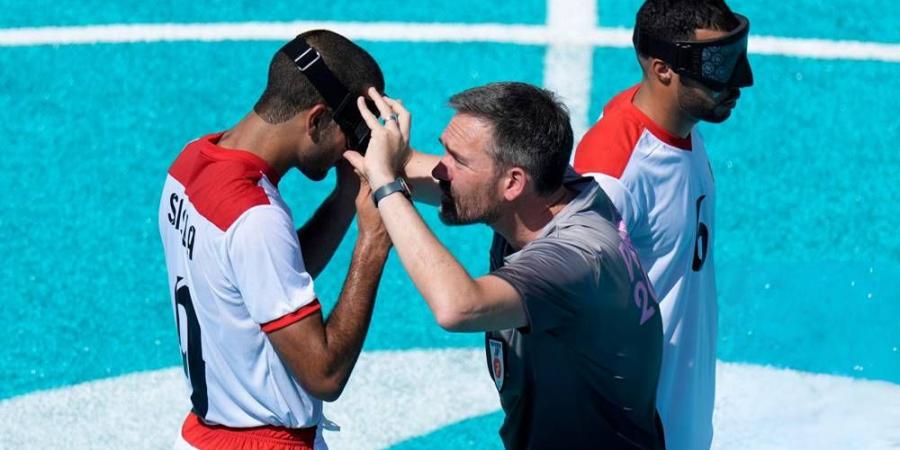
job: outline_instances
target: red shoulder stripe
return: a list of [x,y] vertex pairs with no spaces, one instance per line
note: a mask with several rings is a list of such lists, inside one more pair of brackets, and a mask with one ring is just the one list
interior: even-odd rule
[[223,231],[227,230],[243,213],[254,206],[270,204],[268,196],[259,183],[264,173],[275,184],[278,180],[264,160],[253,154],[245,151],[224,149],[214,144],[222,134],[216,134],[199,139],[189,144],[173,164],[169,171],[170,175],[185,187],[185,192],[192,205],[201,215]]
[[287,314],[279,318],[261,325],[262,332],[270,333],[276,331],[299,321],[321,310],[321,306],[318,300],[316,299],[292,313]]
[[603,116],[585,135],[576,148],[573,165],[575,170],[580,174],[591,173],[601,173],[620,178],[625,169],[644,128],[639,121],[631,120],[618,109],[608,109]]

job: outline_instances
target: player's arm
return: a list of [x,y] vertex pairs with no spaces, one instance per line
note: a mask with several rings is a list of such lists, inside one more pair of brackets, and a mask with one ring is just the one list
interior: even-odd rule
[[359,192],[359,183],[350,164],[340,163],[337,167],[337,182],[333,191],[323,202],[308,221],[296,231],[303,254],[303,261],[308,273],[315,278],[323,271],[343,239],[355,214],[354,200]]
[[328,318],[323,321],[321,313],[316,313],[297,322],[268,334],[270,341],[303,387],[321,400],[332,401],[339,397],[359,356],[371,319],[377,289],[391,244],[389,238],[371,201],[371,192],[365,185],[357,196],[356,205],[359,210],[358,226],[359,230],[350,265],[339,300]]

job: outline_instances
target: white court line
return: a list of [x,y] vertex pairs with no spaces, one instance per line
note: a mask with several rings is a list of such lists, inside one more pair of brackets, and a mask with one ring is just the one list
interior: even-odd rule
[[[881,450],[896,449],[900,439],[900,385],[719,361],[717,371],[714,450],[850,449]],[[324,433],[331,449],[373,450],[386,448],[414,437],[421,436],[466,419],[497,411],[500,406],[494,383],[488,378],[483,349],[415,349],[400,351],[363,352],[341,399],[325,405],[326,416],[341,425],[342,431]],[[22,449],[88,448],[97,449],[170,448],[189,406],[182,368],[174,368],[138,373],[0,400],[0,447]],[[482,427],[483,436],[471,445],[499,444],[496,429]]]
[[[558,29],[540,25],[478,24],[376,22],[377,23],[313,21],[291,22],[262,22],[183,24],[122,24],[87,26],[0,29],[0,46],[19,46],[178,41],[287,40],[301,30],[313,28],[329,28],[354,39],[378,41],[441,42],[490,42],[532,45],[588,45],[600,47],[631,48],[631,30],[620,27],[599,27],[586,31],[579,29]],[[843,59],[900,62],[900,44],[833,40],[789,38],[753,35],[750,39],[751,53],[823,59]]]
[[[593,58],[594,46],[587,44],[551,43],[546,51],[544,61],[544,87],[558,94],[568,107],[574,135],[574,141],[579,142],[589,126],[589,105],[593,75]],[[596,0],[547,0],[547,27],[553,35],[569,33],[576,36],[591,33],[598,21]]]

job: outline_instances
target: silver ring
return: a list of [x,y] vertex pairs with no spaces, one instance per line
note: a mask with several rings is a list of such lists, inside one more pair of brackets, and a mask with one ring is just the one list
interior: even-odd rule
[[398,120],[399,117],[397,113],[392,113],[388,119],[387,120],[399,121]]
[[377,119],[380,126],[384,126],[386,123],[387,119],[386,119],[382,117],[378,117]]

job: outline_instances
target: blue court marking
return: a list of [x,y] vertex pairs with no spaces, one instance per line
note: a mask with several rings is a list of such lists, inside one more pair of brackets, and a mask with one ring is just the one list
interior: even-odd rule
[[[4,300],[0,320],[7,325],[0,332],[0,398],[131,372],[180,364],[155,217],[159,192],[167,166],[186,140],[232,125],[248,110],[264,85],[266,64],[278,42],[178,43],[0,48],[0,134],[7,149],[1,161],[0,254],[7,255],[0,271]],[[900,123],[891,105],[900,104],[897,64],[751,56],[758,85],[745,91],[733,118],[721,125],[702,125],[718,184],[717,245],[720,321],[719,357],[723,359],[900,382],[900,330],[892,323],[900,313],[900,234],[896,233],[900,189],[894,181],[900,168]],[[544,24],[545,2],[445,1],[411,5],[315,0],[297,12],[288,3],[259,6],[231,2],[213,7],[177,2],[85,2],[64,7],[44,1],[3,5],[0,27],[159,22],[339,20]],[[437,152],[436,138],[451,113],[445,106],[448,95],[488,81],[510,79],[541,83],[544,47],[486,44],[363,43],[383,65],[391,95],[404,99],[414,114],[414,146]],[[731,0],[732,8],[751,17],[754,34],[900,42],[900,21],[888,0],[816,2],[760,2]],[[422,347],[479,347],[483,337],[441,332],[393,255],[386,270],[366,350]],[[640,79],[631,49],[600,49],[595,51],[590,116],[596,117],[607,98]],[[398,449],[500,445],[495,434],[503,416],[493,412],[397,445]],[[474,275],[485,273],[489,231],[484,227],[445,228],[437,223],[434,208],[421,208],[428,222]],[[328,194],[330,183],[313,184],[294,172],[280,183],[298,223]],[[348,240],[316,284],[327,310],[337,297],[352,247]],[[639,1],[601,1],[599,7],[600,26],[631,26]]]
[[[900,41],[900,16],[897,11],[897,2],[893,0],[867,0],[863,2],[852,0],[840,0],[818,1],[814,0],[774,1],[732,0],[727,2],[731,9],[750,18],[751,22],[751,33],[759,35],[804,38],[870,41],[893,43]],[[643,2],[639,0],[598,0],[599,23],[603,26],[614,26],[633,27],[636,13]]]
[[51,0],[37,0],[32,2],[4,1],[0,18],[0,28],[87,25],[122,23],[189,23],[310,20],[371,22],[376,21],[465,23],[517,23],[540,24],[546,20],[545,2],[537,0],[500,0],[487,2],[476,0],[436,0],[425,3],[407,0],[390,2],[345,0],[309,0],[301,2],[258,2],[244,1],[186,2],[174,0],[147,2],[132,0],[107,1],[93,0],[69,2],[64,6]]
[[897,292],[897,281],[900,277],[900,268],[897,264],[850,262],[742,262],[733,260],[718,264],[720,333],[718,355],[719,359],[793,368],[812,372],[838,374],[857,378],[880,379],[900,384],[900,334],[894,320],[900,312],[900,297]]

